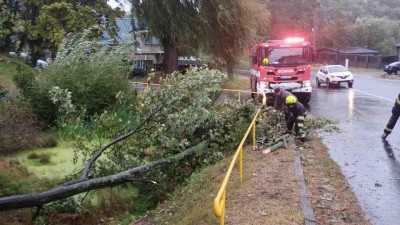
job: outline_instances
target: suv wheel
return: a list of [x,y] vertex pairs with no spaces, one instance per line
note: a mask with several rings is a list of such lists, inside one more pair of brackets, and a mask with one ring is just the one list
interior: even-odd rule
[[329,79],[326,79],[327,88],[332,88],[332,84],[331,84]]
[[320,81],[319,80],[317,76],[316,81],[317,87],[320,87],[321,85]]
[[353,87],[353,82],[348,81],[350,82],[348,82],[348,87],[351,88]]

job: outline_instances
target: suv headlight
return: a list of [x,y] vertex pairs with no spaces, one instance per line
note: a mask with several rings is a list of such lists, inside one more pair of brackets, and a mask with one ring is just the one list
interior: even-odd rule
[[311,84],[310,80],[306,80],[308,81],[303,81],[303,86],[306,87],[311,87]]

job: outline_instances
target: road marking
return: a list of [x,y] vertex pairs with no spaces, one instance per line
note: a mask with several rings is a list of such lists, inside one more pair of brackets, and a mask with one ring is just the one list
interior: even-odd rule
[[353,88],[354,91],[355,89],[355,91],[363,93],[368,95],[382,99],[393,103],[395,101],[387,98],[386,98],[376,95],[366,92],[356,89]]

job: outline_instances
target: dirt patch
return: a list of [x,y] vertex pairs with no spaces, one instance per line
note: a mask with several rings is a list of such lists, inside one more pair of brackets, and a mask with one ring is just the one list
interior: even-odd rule
[[[245,150],[244,159],[244,180],[240,184],[237,168],[235,168],[229,181],[226,196],[226,213],[225,224],[305,224],[301,207],[299,187],[295,173],[294,160],[296,151],[300,152],[308,194],[318,224],[371,224],[360,207],[345,177],[341,174],[339,166],[330,158],[328,150],[319,137],[312,133],[309,141],[290,145],[287,149],[283,148],[265,155],[260,151],[254,151],[249,148]],[[170,200],[162,204],[155,210],[141,220],[130,225],[171,224],[218,224],[218,220],[213,213],[213,201],[226,172],[230,159],[226,159],[217,165],[209,168],[200,173],[196,174],[185,188],[172,195]]]

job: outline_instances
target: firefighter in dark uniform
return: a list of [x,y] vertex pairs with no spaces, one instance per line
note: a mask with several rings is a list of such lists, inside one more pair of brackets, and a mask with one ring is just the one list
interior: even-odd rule
[[[287,125],[290,115],[285,102],[287,97],[290,96],[294,96],[292,97],[297,98],[290,92],[285,90],[280,88],[281,87],[278,87],[274,88],[274,95],[275,99],[274,106],[275,109],[284,113],[286,123]],[[286,133],[291,133],[291,131],[287,130]]]
[[279,87],[275,87],[277,88],[274,88],[274,98],[275,96],[274,108],[277,110],[285,112],[286,110],[286,108],[285,101],[288,96],[291,95],[295,97],[292,93],[283,89]]
[[306,135],[306,133],[304,129],[304,123],[307,112],[306,108],[299,102],[298,102],[296,97],[292,95],[290,95],[286,97],[285,103],[287,107],[288,111],[287,128],[287,129],[290,133],[293,129],[294,126],[296,134],[296,135],[300,137],[300,141],[301,139],[303,142]]
[[400,93],[397,98],[394,105],[392,108],[392,115],[389,120],[384,130],[384,132],[381,137],[384,141],[387,137],[392,131],[397,121],[400,116]]

